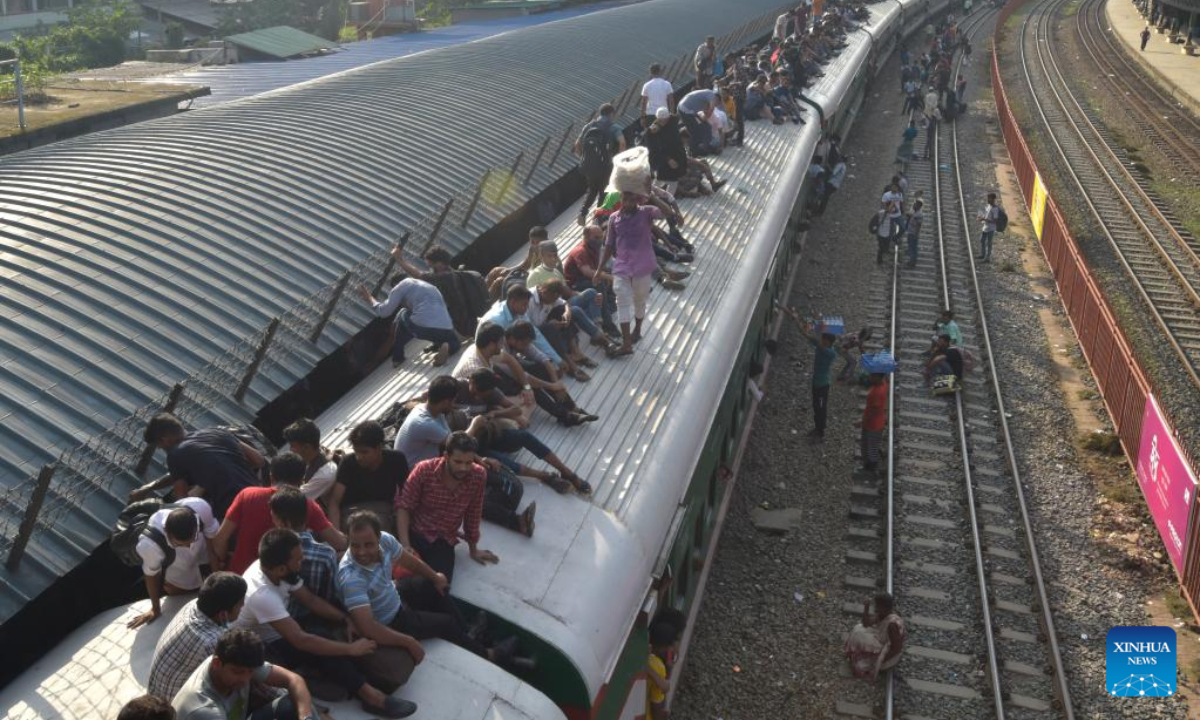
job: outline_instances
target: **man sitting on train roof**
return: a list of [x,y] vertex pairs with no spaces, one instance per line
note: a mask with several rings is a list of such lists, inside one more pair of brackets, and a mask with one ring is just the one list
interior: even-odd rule
[[[440,638],[497,663],[507,663],[516,644],[512,637],[488,649],[468,633],[466,623],[454,601],[448,596],[449,580],[445,574],[435,570],[382,528],[378,517],[368,511],[354,513],[349,520],[351,550],[342,558],[338,571],[339,592],[357,633],[376,642],[379,649],[364,663],[367,674],[386,687],[393,682],[398,688],[425,656],[419,639]],[[411,574],[399,581],[403,596],[392,578],[398,570]]]
[[[270,461],[271,487],[247,487],[237,494],[221,524],[219,531],[211,542],[218,565],[236,573],[243,574],[256,558],[259,541],[273,525],[268,504],[276,490],[283,487],[300,488],[305,468],[305,462],[295,453],[284,451]],[[347,548],[345,536],[331,524],[325,513],[315,501],[308,500],[307,528],[340,553]],[[235,544],[231,557],[229,551],[231,541]]]
[[[341,609],[319,597],[305,586],[300,575],[304,555],[300,536],[293,529],[275,528],[265,534],[258,545],[259,558],[246,571],[247,594],[244,604],[234,626],[254,631],[264,642],[267,660],[298,672],[303,668],[315,669],[347,696],[359,698],[366,713],[401,719],[416,711],[414,703],[389,696],[366,680],[355,661],[374,654],[378,646],[374,640],[362,638],[344,642],[326,637],[350,637],[350,617]],[[281,489],[272,501],[277,517],[289,526],[304,524],[296,518],[305,514],[306,499],[294,487]],[[299,603],[330,626],[332,631],[320,634],[306,632],[288,610],[289,602]]]
[[[531,321],[527,314],[533,293],[523,285],[515,285],[510,287],[505,298],[495,303],[479,320],[480,326],[489,321],[506,329],[519,320]],[[560,368],[564,364],[563,360],[537,328],[535,323],[535,339],[528,352],[532,359],[544,365],[553,381],[558,381]]]
[[330,459],[328,453],[321,445],[321,431],[314,421],[307,418],[300,418],[284,429],[283,436],[291,451],[300,457],[305,463],[303,481],[300,488],[306,497],[323,504],[336,479],[338,465]]
[[119,712],[116,720],[177,720],[177,715],[174,709],[167,700],[151,694],[147,694],[133,699],[126,703]]
[[[557,244],[548,240],[540,244],[540,264],[530,273],[526,286],[530,288],[537,288],[548,282],[557,281],[563,284],[562,297],[569,305],[573,313],[577,312],[587,317],[581,317],[576,321],[577,329],[581,330],[592,340],[592,344],[605,349],[611,345],[596,325],[603,317],[602,295],[593,288],[576,289],[567,282],[564,263],[560,260]],[[605,198],[603,194],[598,200],[598,206],[603,203]]]
[[506,295],[506,289],[515,284],[524,285],[529,271],[533,269],[538,263],[539,247],[541,242],[549,239],[547,229],[543,226],[533,226],[528,233],[529,242],[526,255],[520,264],[510,267],[498,266],[489,271],[486,280],[490,297],[503,299]]
[[574,291],[581,293],[593,289],[604,298],[600,306],[601,328],[607,335],[618,336],[620,331],[612,319],[616,311],[615,297],[612,291],[612,277],[606,274],[603,281],[598,286],[593,281],[600,258],[604,239],[604,230],[596,223],[590,223],[584,228],[582,241],[569,251],[562,265],[563,278]]
[[[300,510],[292,492],[283,492],[272,495],[269,505],[273,527],[295,531],[300,538],[303,557],[300,567],[299,574],[305,588],[314,595],[327,603],[337,606],[339,602],[335,585],[339,554],[331,546],[316,540],[307,528],[307,506]],[[289,602],[289,612],[306,631],[318,633],[329,637],[329,625],[320,616],[313,613],[302,603],[294,599]]]
[[348,437],[353,452],[343,458],[338,466],[336,480],[328,495],[327,504],[330,519],[336,528],[344,528],[344,519],[356,510],[369,509],[392,522],[392,504],[396,491],[402,487],[408,475],[410,464],[404,453],[395,449],[385,448],[385,433],[380,424],[372,420],[360,422],[351,431]]
[[[212,656],[205,660],[188,679],[172,701],[179,720],[229,720],[233,718],[251,720],[329,720],[325,713],[317,714],[305,681],[297,674],[265,662],[263,643],[253,632],[241,629],[230,629],[222,635]],[[253,707],[250,686],[251,680],[271,687],[285,689],[287,693],[259,707]]]
[[257,469],[267,464],[261,453],[241,440],[230,431],[222,428],[212,428],[188,432],[177,418],[169,413],[160,413],[149,421],[143,436],[147,444],[166,451],[169,474],[130,493],[130,501],[145,499],[157,490],[172,486],[176,497],[199,495],[205,497],[216,518],[223,518],[230,504],[241,489],[260,484]]
[[172,620],[158,641],[150,667],[147,686],[148,693],[162,698],[173,698],[193,671],[213,653],[220,637],[226,626],[238,617],[246,594],[246,582],[241,576],[228,572],[215,572],[208,576],[201,586],[198,597],[184,606]]
[[130,630],[151,623],[161,615],[160,596],[185,594],[196,591],[202,584],[200,566],[207,563],[212,554],[211,541],[218,531],[218,525],[207,502],[201,498],[187,497],[156,512],[150,517],[145,530],[135,546],[136,552],[141,559],[145,583],[151,603],[151,609],[127,623]]
[[[464,351],[451,374],[459,382],[461,398],[463,387],[473,372],[482,368],[496,371],[498,389],[507,397],[513,399],[526,409],[535,403],[563,425],[569,427],[595,421],[600,418],[577,407],[560,382],[549,383],[538,376],[545,372],[540,365],[531,361],[522,362],[520,355],[534,339],[533,328],[528,322],[520,321],[506,330],[492,323],[483,324],[478,329],[474,343]],[[506,339],[510,334],[514,337],[511,344]]]
[[461,341],[455,329],[445,302],[439,290],[428,282],[414,278],[404,278],[395,284],[384,301],[376,301],[366,286],[359,285],[359,292],[364,301],[371,306],[377,317],[386,318],[399,309],[393,322],[394,336],[392,351],[393,367],[399,367],[405,360],[404,350],[408,342],[415,338],[427,340],[438,346],[433,362],[434,367],[444,365],[448,358],[460,349]]
[[[561,278],[554,278],[531,287],[533,291],[527,315],[551,345],[564,359],[567,374],[584,383],[591,378],[582,368],[597,368],[597,363],[585,354],[580,347],[577,334],[581,329],[590,339],[591,344],[611,355],[613,343],[595,324],[590,315],[583,309],[569,303],[566,299],[572,292]],[[594,293],[591,300],[593,311],[598,310]]]

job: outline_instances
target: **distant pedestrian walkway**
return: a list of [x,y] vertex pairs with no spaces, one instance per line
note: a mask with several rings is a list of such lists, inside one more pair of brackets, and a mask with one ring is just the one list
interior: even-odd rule
[[483,39],[508,32],[638,2],[642,0],[612,0],[578,7],[526,16],[464,23],[411,34],[399,34],[348,44],[341,50],[323,56],[281,62],[253,62],[224,66],[196,67],[180,72],[161,74],[155,70],[170,71],[160,64],[128,64],[104,71],[89,71],[86,76],[101,79],[129,79],[157,83],[201,84],[211,88],[211,95],[193,101],[192,108],[206,107],[282,88],[382,61]]
[[1182,45],[1169,43],[1167,34],[1152,33],[1144,51],[1140,51],[1141,34],[1147,23],[1131,0],[1108,0],[1106,7],[1107,16],[1114,35],[1127,46],[1132,54],[1154,70],[1160,83],[1165,84],[1173,96],[1194,112],[1200,113],[1200,56],[1189,56],[1182,52]]

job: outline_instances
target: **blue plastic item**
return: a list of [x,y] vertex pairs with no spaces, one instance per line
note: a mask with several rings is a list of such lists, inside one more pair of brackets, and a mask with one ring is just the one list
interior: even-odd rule
[[819,321],[822,326],[820,332],[836,335],[841,335],[845,333],[845,326],[844,319],[840,316],[822,316]]
[[871,374],[888,374],[896,371],[897,365],[892,353],[885,351],[869,354],[863,354],[861,362],[864,369]]

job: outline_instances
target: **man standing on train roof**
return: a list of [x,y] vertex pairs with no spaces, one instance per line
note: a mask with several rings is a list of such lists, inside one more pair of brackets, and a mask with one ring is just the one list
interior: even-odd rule
[[695,88],[700,89],[708,89],[712,88],[714,66],[716,58],[715,36],[708,36],[705,40],[697,49],[694,56]]
[[161,615],[160,596],[185,594],[196,591],[202,584],[200,567],[214,557],[210,543],[219,529],[208,502],[198,497],[185,497],[174,504],[152,514],[134,549],[141,559],[145,583],[151,604],[149,611],[130,620],[126,627],[133,629],[152,622]]
[[166,451],[168,474],[162,478],[130,492],[130,502],[147,498],[155,491],[171,486],[175,496],[200,495],[205,498],[215,517],[222,518],[236,495],[242,488],[260,484],[257,470],[267,464],[262,454],[226,429],[212,428],[188,432],[177,418],[169,413],[160,413],[150,420],[142,437],[147,444]]
[[[588,186],[578,217],[578,223],[581,227],[586,224],[587,218],[593,204],[603,200],[613,166],[612,160],[614,153],[622,152],[627,148],[622,129],[614,120],[616,112],[613,105],[606,103],[599,107],[598,117],[584,126],[574,144],[573,151],[580,160],[580,169]],[[536,282],[530,281],[528,285],[536,285]]]
[[[808,433],[808,437],[814,441],[819,442],[823,440],[827,422],[828,395],[832,380],[832,367],[837,357],[837,351],[834,346],[836,339],[835,335],[823,331],[824,325],[819,325],[812,328],[802,320],[798,312],[793,308],[788,308],[784,311],[795,323],[803,335],[815,349],[815,354],[812,375],[812,400],[815,428]],[[820,332],[819,338],[815,332]]]
[[359,294],[372,308],[377,317],[386,318],[399,308],[394,323],[395,332],[392,353],[393,367],[399,367],[405,361],[404,346],[415,337],[435,343],[438,348],[432,364],[437,367],[444,365],[449,357],[459,350],[461,343],[444,300],[439,290],[428,282],[414,278],[404,278],[394,286],[385,301],[376,301],[366,286],[359,285]]
[[670,114],[675,112],[675,100],[673,84],[661,76],[663,70],[661,64],[655,63],[650,66],[649,70],[651,77],[643,86],[641,92],[640,111],[643,128],[648,128],[655,118],[659,108],[666,108]]
[[228,625],[236,619],[241,610],[247,587],[244,578],[233,573],[220,571],[208,576],[204,581],[196,598],[180,609],[159,639],[151,662],[147,684],[148,693],[164,698],[173,698],[193,671],[213,653],[220,636]]

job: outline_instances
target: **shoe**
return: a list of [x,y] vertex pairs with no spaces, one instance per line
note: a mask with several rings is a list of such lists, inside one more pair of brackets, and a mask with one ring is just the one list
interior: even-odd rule
[[448,343],[442,343],[438,348],[432,363],[434,367],[441,367],[445,365],[450,355],[450,349]]
[[418,709],[418,705],[410,701],[399,698],[389,696],[386,697],[383,705],[379,707],[368,705],[365,701],[362,705],[364,711],[369,715],[375,715],[387,718],[404,718],[413,715]]
[[585,356],[581,356],[576,362],[580,365],[585,368],[593,369],[599,366],[597,363],[589,357]]
[[677,253],[675,257],[675,261],[682,264],[688,264],[694,262],[694,255],[684,252],[686,253]]
[[571,483],[566,480],[556,473],[552,473],[552,474],[542,482],[560,494],[565,494],[571,490]]
[[582,214],[577,217],[577,225],[583,228],[586,224],[586,215]]
[[712,188],[714,192],[718,191],[724,186],[728,183],[728,180],[717,180],[712,183]]
[[660,280],[660,283],[665,289],[673,291],[680,291],[686,288],[681,282],[668,279]]
[[536,502],[531,502],[526,508],[521,515],[521,520],[524,525],[524,530],[521,532],[528,538],[533,537],[535,526]]
[[681,281],[689,277],[691,272],[685,271],[665,271],[665,274],[669,280]]
[[479,611],[467,628],[467,635],[474,640],[479,641],[486,636],[489,622],[487,611]]
[[591,345],[603,348],[609,347],[611,343],[607,337],[602,333],[598,333],[597,335],[591,338],[590,343]]

